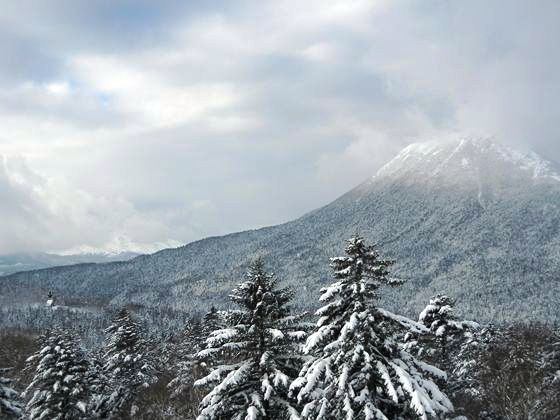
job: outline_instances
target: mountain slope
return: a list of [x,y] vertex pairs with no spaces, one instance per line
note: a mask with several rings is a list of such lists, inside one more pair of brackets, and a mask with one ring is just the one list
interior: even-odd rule
[[89,253],[62,255],[37,252],[39,253],[20,253],[16,254],[0,255],[0,276],[23,271],[27,271],[65,265],[72,265],[82,263],[99,263],[128,260],[141,254],[131,252],[109,253]]
[[344,239],[356,231],[379,243],[383,256],[396,259],[395,273],[408,281],[404,287],[389,291],[384,300],[388,307],[410,315],[416,314],[434,292],[444,292],[458,298],[458,309],[466,316],[482,320],[516,319],[529,317],[546,320],[559,320],[560,290],[556,273],[560,258],[560,180],[555,165],[532,154],[525,155],[486,140],[463,140],[455,142],[410,145],[372,178],[335,201],[292,222],[272,227],[201,240],[180,248],[170,249],[122,263],[80,265],[28,272],[0,278],[0,303],[35,301],[50,289],[62,296],[116,303],[132,302],[149,305],[164,305],[196,311],[206,310],[210,304],[224,302],[232,286],[240,280],[249,259],[262,255],[284,283],[296,288],[298,305],[314,307],[318,296],[318,288],[329,281],[328,258],[342,253]]

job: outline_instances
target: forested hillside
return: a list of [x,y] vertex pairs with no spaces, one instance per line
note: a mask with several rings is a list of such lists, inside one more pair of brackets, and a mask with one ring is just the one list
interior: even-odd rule
[[45,253],[20,253],[5,255],[0,255],[0,276],[12,274],[17,272],[28,271],[52,267],[56,266],[71,265],[82,263],[99,263],[128,260],[139,255],[138,253],[130,252],[124,252],[120,253],[89,253],[62,255]]
[[403,287],[386,295],[384,305],[408,314],[417,313],[428,298],[438,291],[457,297],[457,311],[483,321],[493,321],[523,319],[558,320],[560,299],[557,273],[560,262],[560,182],[554,165],[533,154],[526,155],[487,141],[464,140],[459,142],[413,145],[406,149],[375,176],[330,204],[283,225],[206,239],[125,262],[81,265],[26,272],[0,278],[0,302],[4,307],[43,301],[48,291],[52,289],[59,299],[77,305],[130,303],[148,306],[160,306],[203,313],[209,305],[226,303],[231,286],[241,278],[250,260],[257,256],[264,257],[283,284],[296,289],[295,304],[301,308],[310,307],[314,293],[324,284],[328,275],[328,258],[349,233],[359,233],[377,244],[383,256],[397,260],[394,274],[406,281]]
[[381,307],[379,298],[390,290],[402,287],[403,281],[393,276],[394,261],[381,258],[379,251],[357,235],[347,240],[344,254],[330,259],[329,285],[314,295],[318,308],[313,315],[293,308],[294,289],[282,287],[262,258],[253,259],[245,275],[230,292],[228,311],[210,307],[202,317],[171,316],[164,324],[149,324],[163,314],[143,312],[131,305],[112,309],[101,340],[90,340],[97,335],[76,319],[72,319],[50,299],[44,313],[48,315],[38,335],[29,330],[0,330],[0,366],[11,367],[0,369],[0,416],[9,419],[195,419],[199,420],[250,419],[336,420],[341,419],[431,419],[440,418],[498,420],[529,418],[539,420],[556,419],[560,413],[558,398],[560,378],[560,332],[557,326],[540,323],[517,323],[506,325],[481,324],[456,315],[454,298],[441,294],[433,296],[414,320]]

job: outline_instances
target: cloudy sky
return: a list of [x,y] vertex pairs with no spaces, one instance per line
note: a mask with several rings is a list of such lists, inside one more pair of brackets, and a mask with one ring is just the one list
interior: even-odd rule
[[5,1],[0,6],[0,252],[106,249],[152,250],[214,235],[288,221],[337,197],[369,176],[408,143],[452,136],[491,136],[504,143],[531,148],[551,159],[560,160],[560,49],[560,1],[396,1],[390,0],[300,1],[45,1]]

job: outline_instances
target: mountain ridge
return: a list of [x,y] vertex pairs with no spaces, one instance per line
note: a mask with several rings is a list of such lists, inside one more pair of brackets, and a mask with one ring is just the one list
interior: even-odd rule
[[30,253],[17,253],[0,255],[0,276],[4,276],[24,271],[39,270],[53,267],[89,263],[97,263],[121,261],[125,261],[139,256],[140,254],[133,252],[104,253],[61,254],[40,252],[34,252]]
[[[560,181],[560,168],[558,164],[545,159],[534,152],[523,153],[495,142],[490,139],[463,139],[456,141],[414,143],[406,147],[394,158],[380,169],[373,178],[392,176],[402,170],[404,165],[404,170],[420,172],[429,177],[435,177],[439,174],[444,174],[445,165],[466,170],[490,169],[478,167],[486,160],[493,164],[508,166],[510,170],[516,168],[522,172],[532,172],[532,180],[547,180]],[[424,162],[428,168],[417,165]],[[416,161],[411,165],[409,160]]]
[[[415,315],[433,293],[443,292],[458,298],[458,311],[468,317],[483,320],[532,318],[544,320],[559,320],[560,293],[555,272],[560,260],[560,183],[549,177],[537,177],[522,168],[490,165],[491,176],[481,190],[480,178],[455,178],[461,171],[462,156],[455,156],[459,159],[446,174],[454,182],[428,182],[420,176],[378,176],[369,179],[331,203],[284,224],[200,240],[178,248],[164,250],[115,265],[96,265],[84,267],[66,267],[26,273],[0,278],[4,293],[0,300],[8,303],[26,290],[33,290],[36,298],[48,287],[69,295],[99,298],[110,304],[136,303],[150,306],[161,305],[202,313],[212,304],[227,304],[227,296],[232,287],[240,281],[249,261],[257,255],[264,256],[270,269],[276,272],[283,284],[296,288],[296,305],[307,308],[315,306],[319,288],[329,281],[329,258],[343,253],[344,239],[356,232],[379,244],[382,256],[396,260],[395,275],[408,280],[404,287],[387,291],[384,304],[407,315]],[[491,162],[496,156],[486,156]]]

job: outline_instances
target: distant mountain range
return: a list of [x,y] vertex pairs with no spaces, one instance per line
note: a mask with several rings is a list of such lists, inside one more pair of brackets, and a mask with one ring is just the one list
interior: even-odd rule
[[71,265],[83,263],[99,263],[128,260],[141,254],[130,252],[108,253],[86,253],[63,255],[37,252],[35,253],[21,253],[5,255],[0,255],[0,276],[16,273],[17,272],[34,270],[58,266]]
[[484,321],[495,321],[521,319],[560,320],[560,287],[558,275],[560,260],[560,171],[557,166],[533,153],[524,154],[488,140],[459,140],[410,145],[374,176],[330,204],[286,224],[200,240],[179,248],[169,249],[123,262],[100,264],[85,264],[20,273],[0,278],[0,305],[11,305],[42,300],[48,290],[53,290],[60,298],[92,300],[114,304],[133,303],[150,306],[162,306],[198,312],[205,311],[212,304],[227,305],[227,296],[233,286],[240,281],[249,261],[258,255],[263,256],[284,285],[291,285],[296,291],[296,306],[315,308],[320,287],[330,282],[329,257],[343,254],[345,239],[357,232],[377,243],[383,256],[395,259],[394,274],[406,280],[405,286],[387,291],[383,298],[385,306],[414,317],[434,293],[443,292],[457,298],[457,308],[464,317]]

